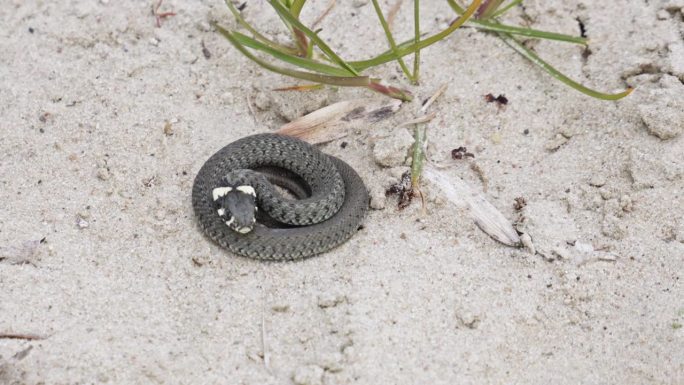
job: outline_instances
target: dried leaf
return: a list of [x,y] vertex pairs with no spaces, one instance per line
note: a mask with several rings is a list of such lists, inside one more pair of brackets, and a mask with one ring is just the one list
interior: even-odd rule
[[282,126],[276,133],[296,137],[313,144],[328,142],[348,135],[351,128],[360,123],[371,124],[385,119],[394,114],[400,107],[401,101],[394,99],[364,98],[335,103],[315,111]]
[[464,181],[460,177],[449,175],[428,164],[423,171],[424,176],[443,191],[449,201],[461,208],[466,208],[469,214],[479,228],[494,239],[508,246],[520,246],[521,242],[520,238],[510,222],[490,203],[486,199],[483,195],[475,191]]

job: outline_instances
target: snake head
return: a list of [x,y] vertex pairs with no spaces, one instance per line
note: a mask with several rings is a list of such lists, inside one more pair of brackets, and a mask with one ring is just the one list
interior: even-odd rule
[[212,193],[212,197],[217,207],[217,214],[224,219],[227,226],[238,233],[245,234],[249,233],[253,228],[256,222],[256,214],[257,210],[256,201],[256,193],[253,187],[248,185],[242,185],[233,187],[218,187],[213,189]]

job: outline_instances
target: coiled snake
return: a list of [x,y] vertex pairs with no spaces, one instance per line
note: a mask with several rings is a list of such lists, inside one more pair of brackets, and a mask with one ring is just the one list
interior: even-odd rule
[[[324,252],[346,241],[359,229],[368,208],[369,196],[363,181],[353,169],[340,159],[325,154],[309,144],[300,140],[276,134],[259,134],[240,139],[224,147],[208,159],[195,177],[192,194],[192,204],[200,226],[209,237],[222,246],[239,255],[266,260],[290,260],[304,258]],[[284,188],[298,199],[290,199],[281,194],[273,185]]]

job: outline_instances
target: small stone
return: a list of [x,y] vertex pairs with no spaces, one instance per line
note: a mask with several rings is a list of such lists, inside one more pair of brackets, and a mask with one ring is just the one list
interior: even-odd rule
[[[580,126],[576,126],[572,125],[574,126],[564,126],[559,129],[559,133],[566,138],[570,139],[571,138],[581,133],[581,130]],[[580,116],[575,119],[580,120]]]
[[599,195],[600,193],[602,199],[605,200],[609,200],[614,198],[615,197],[615,193],[612,189],[605,187],[603,187],[599,189]]
[[97,176],[99,180],[105,181],[109,179],[110,177],[110,172],[104,167],[100,167],[97,171]]
[[578,252],[583,253],[591,253],[594,251],[594,247],[589,243],[585,243],[580,241],[576,241],[574,245],[574,247]]
[[328,308],[337,306],[337,305],[346,301],[346,296],[341,294],[333,293],[325,293],[318,296],[318,306],[322,308]]
[[166,217],[166,210],[161,209],[157,209],[154,213],[154,218],[159,221],[163,221]]
[[681,99],[677,100],[660,99],[652,104],[638,106],[641,117],[649,133],[663,140],[668,140],[678,137],[684,130],[684,96],[681,96]]
[[384,167],[395,167],[403,164],[407,157],[409,150],[413,144],[414,140],[410,133],[405,128],[401,128],[393,131],[391,135],[376,142],[373,150],[373,154],[375,162]]
[[552,252],[560,259],[569,260],[571,257],[570,252],[567,248],[563,247],[557,247],[552,250]]
[[197,267],[201,267],[211,262],[211,258],[207,255],[196,255],[191,257],[191,260],[193,264]]
[[606,201],[605,201],[603,209],[604,214],[608,214],[613,215],[619,218],[623,216],[624,213],[621,208],[618,199],[610,199]]
[[76,222],[77,226],[81,229],[84,229],[89,227],[89,222],[79,214],[77,217]]
[[192,52],[192,51],[188,49],[184,49],[179,53],[178,57],[181,61],[182,62],[188,64],[186,63],[192,64],[198,61],[199,57]]
[[173,125],[170,121],[166,121],[163,128],[163,131],[166,136],[172,136],[174,133]]
[[539,250],[536,255],[541,256],[544,260],[548,262],[552,262],[556,260],[556,254],[551,251],[545,250]]
[[470,312],[465,312],[457,314],[457,316],[458,320],[461,325],[470,329],[476,329],[481,321],[479,317],[479,316],[476,315]]
[[388,170],[390,175],[390,176],[385,182],[386,185],[393,184],[391,183],[396,183],[397,180],[401,180],[404,174],[410,171],[411,170],[407,167],[403,166],[398,166],[400,167],[395,167]]
[[316,365],[305,365],[307,366],[302,366],[296,369],[294,374],[292,378],[293,382],[297,385],[323,385],[323,379],[324,369]]
[[289,311],[290,307],[290,305],[288,304],[274,304],[276,305],[272,305],[271,309],[276,312],[280,313],[284,313]]
[[372,188],[370,192],[370,207],[375,210],[381,210],[385,208],[386,204],[386,197],[385,192],[380,189],[376,188]]
[[524,233],[519,236],[521,242],[523,246],[529,250],[532,255],[536,254],[536,250],[529,234],[525,233]]
[[548,142],[546,143],[545,148],[548,151],[552,152],[557,150],[568,141],[568,138],[567,138],[561,134],[556,134],[556,136]]
[[624,195],[620,197],[619,204],[622,210],[623,211],[627,213],[631,212],[634,210],[632,198],[628,195]]
[[269,109],[271,105],[271,100],[267,94],[263,92],[258,92],[254,98],[254,104],[256,108],[263,111]]
[[665,20],[669,19],[669,14],[666,9],[662,9],[658,11],[656,15],[658,20]]
[[203,20],[196,23],[195,26],[199,31],[204,32],[210,32],[211,30],[211,25],[205,20]]
[[154,46],[158,46],[160,42],[161,41],[156,38],[153,37],[149,39],[149,43]]
[[255,362],[262,362],[263,360],[263,353],[260,351],[254,349],[250,349],[245,353],[248,358],[249,359]]
[[342,364],[343,360],[342,353],[336,352],[335,353],[327,354],[322,357],[318,362],[318,366],[322,367],[326,372],[337,373],[343,370]]
[[[649,133],[663,140],[669,140],[678,137],[684,130],[684,86],[677,77],[669,75],[662,75],[657,85],[655,84],[647,84],[640,92],[632,102],[636,108]],[[684,57],[684,49],[680,49],[682,57]]]
[[606,179],[604,176],[596,174],[597,175],[592,175],[591,180],[590,178],[589,185],[590,185],[594,187],[601,187],[605,185],[606,183]]
[[674,239],[683,244],[684,244],[684,219],[683,219],[676,222],[675,222],[673,230]]
[[651,188],[662,185],[666,181],[674,181],[680,178],[684,175],[684,165],[680,160],[681,155],[677,150],[675,146],[659,153],[644,152],[636,148],[630,150],[629,162],[627,166],[627,170],[632,180],[634,187],[638,189]]

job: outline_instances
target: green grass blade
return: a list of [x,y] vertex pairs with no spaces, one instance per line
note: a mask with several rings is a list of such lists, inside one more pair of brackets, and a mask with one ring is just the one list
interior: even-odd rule
[[585,38],[562,34],[551,32],[543,31],[527,28],[518,27],[478,20],[472,20],[467,25],[482,30],[492,32],[500,32],[536,38],[566,42],[568,42],[587,46],[587,39]]
[[[476,20],[471,19],[470,23],[474,24],[473,27],[494,32],[501,32],[539,38],[570,42],[578,44],[587,45],[587,39],[583,38],[549,32],[541,31],[525,28],[510,26],[501,24],[495,19],[491,18],[492,21]],[[447,0],[448,3],[455,12],[460,15],[464,14],[465,10],[461,7],[453,0]]]
[[397,55],[397,49],[395,41],[392,35],[391,31],[381,10],[377,0],[372,0],[373,6],[388,41],[391,51],[398,57],[396,59],[405,75],[409,80],[413,79],[412,75],[410,71],[406,65],[403,59]]
[[345,77],[322,75],[321,74],[299,71],[273,65],[256,57],[249,52],[246,47],[239,43],[230,31],[222,30],[225,32],[224,37],[237,49],[248,58],[267,70],[291,77],[329,85],[357,87],[362,86],[366,87],[370,85],[370,78],[366,76],[349,76]]
[[[419,12],[420,4],[420,0],[414,0],[414,43],[418,43],[420,40],[420,10]],[[420,48],[414,54],[413,79],[414,85],[419,83],[420,55]]]
[[487,19],[491,17],[496,11],[503,2],[505,0],[489,0],[484,3],[478,10],[476,17],[478,19]]
[[631,87],[622,92],[614,94],[603,93],[589,88],[572,80],[543,60],[535,53],[513,38],[511,35],[500,33],[499,36],[512,48],[518,53],[536,65],[540,67],[552,76],[558,80],[578,91],[598,99],[607,100],[617,100],[625,97],[630,94],[633,90]]
[[460,27],[469,19],[481,4],[482,0],[474,0],[463,14],[447,28],[439,32],[416,43],[413,39],[409,41],[402,43],[397,46],[397,54],[391,51],[387,51],[371,59],[360,61],[349,62],[360,71],[375,66],[394,60],[398,57],[402,57],[427,47],[443,39]]
[[494,18],[498,17],[502,15],[514,7],[523,2],[521,1],[523,0],[514,0],[509,3],[509,4],[495,12],[492,16]]
[[462,15],[464,12],[465,14],[465,9],[461,7],[453,0],[447,0],[448,3],[453,10],[460,15]]
[[224,0],[225,3],[236,20],[241,26],[249,31],[256,39],[269,46],[282,52],[285,52],[293,54],[297,52],[296,49],[279,44],[267,38],[259,32],[248,23],[244,19],[241,14],[239,10],[237,10],[230,0]]
[[[536,65],[540,67],[553,77],[574,89],[587,95],[603,100],[617,100],[625,97],[633,91],[631,87],[622,92],[614,94],[603,93],[589,88],[571,79],[540,58],[536,53],[526,47],[515,39],[511,34],[499,31],[498,35],[501,39],[518,53]],[[454,0],[447,0],[449,4],[456,13],[463,14],[464,12],[463,8],[456,4]]]
[[[299,50],[299,56],[311,57],[308,54],[310,50],[310,45],[307,40],[306,36],[303,32],[296,28],[292,27],[291,29],[294,39]],[[295,18],[299,19],[301,12],[306,0],[294,0],[289,7],[290,12]]]
[[425,148],[426,132],[427,128],[425,124],[420,123],[415,125],[414,132],[414,142],[412,150],[411,177],[411,187],[415,192],[419,191],[420,183],[420,178],[422,174],[423,166],[425,159]]
[[342,68],[346,69],[351,74],[355,76],[359,75],[358,71],[338,56],[323,40],[318,37],[318,35],[303,24],[295,17],[281,3],[276,0],[268,0],[271,5],[279,15],[294,27],[300,30],[328,56],[332,61],[336,63]]
[[323,74],[335,76],[348,76],[348,73],[340,68],[321,63],[314,60],[293,55],[283,53],[247,36],[235,31],[231,32],[216,24],[217,29],[225,38],[227,34],[229,34],[242,45],[254,49],[261,51],[270,55],[277,59],[301,68],[317,72]]
[[289,8],[291,13],[294,17],[298,19],[300,17],[301,11],[306,1],[307,0],[294,0]]

